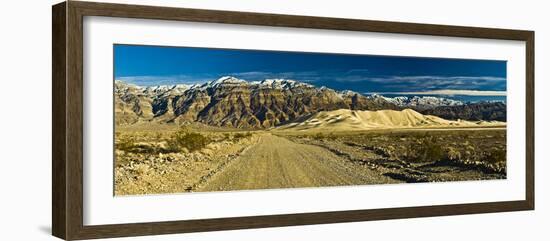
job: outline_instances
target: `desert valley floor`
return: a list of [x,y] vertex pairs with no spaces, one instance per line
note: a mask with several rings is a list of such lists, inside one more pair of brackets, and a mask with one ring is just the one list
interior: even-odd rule
[[[195,123],[184,127],[174,124],[140,124],[118,127],[115,136],[115,195],[126,195],[191,192],[314,187],[377,184],[502,179],[506,178],[506,126],[494,125],[409,128],[358,130],[349,131],[336,128],[331,131],[320,129],[303,130],[291,125],[285,128],[251,131],[203,126]],[[193,146],[177,151],[171,150],[171,140],[181,133],[196,143],[203,143],[200,147]]]

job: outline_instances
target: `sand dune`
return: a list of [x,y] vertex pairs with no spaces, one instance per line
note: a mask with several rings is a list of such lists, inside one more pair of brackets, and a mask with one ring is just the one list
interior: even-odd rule
[[505,126],[506,122],[486,121],[478,121],[448,120],[435,116],[421,114],[411,109],[407,109],[400,111],[390,110],[368,111],[363,111],[344,109],[330,111],[323,111],[315,114],[303,121],[292,123],[278,127],[278,129],[289,130],[331,130],[335,131],[358,130],[380,129],[403,128],[420,128],[424,127],[428,128],[441,127],[471,127],[494,126]]

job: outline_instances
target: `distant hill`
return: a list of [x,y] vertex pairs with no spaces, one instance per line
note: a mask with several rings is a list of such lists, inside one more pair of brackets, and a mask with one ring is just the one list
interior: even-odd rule
[[[115,121],[117,125],[126,125],[144,122],[175,123],[198,122],[213,126],[256,129],[267,128],[280,125],[324,111],[328,111],[344,109],[353,110],[400,110],[408,108],[412,108],[426,114],[433,114],[447,119],[484,120],[501,120],[502,112],[507,108],[497,108],[498,113],[492,115],[490,107],[484,108],[485,104],[474,107],[454,101],[437,97],[388,98],[378,95],[367,96],[351,91],[338,91],[324,87],[316,87],[310,84],[284,79],[269,79],[251,82],[228,76],[199,85],[180,85],[145,87],[138,86],[117,80],[114,87],[115,109]],[[441,107],[453,107],[447,109]]]
[[477,103],[472,103],[463,105],[451,106],[440,106],[428,109],[421,110],[420,113],[431,115],[435,115],[447,119],[479,120],[487,120],[506,121],[506,104],[499,102],[481,102]]
[[482,121],[478,122],[464,121],[456,121],[448,120],[435,116],[421,114],[411,109],[407,109],[399,111],[393,110],[365,111],[342,109],[331,111],[324,111],[314,114],[308,118],[277,127],[280,130],[295,130],[299,131],[303,130],[318,131],[346,131],[359,130],[382,129],[405,128],[414,128],[431,127],[435,128],[444,127],[471,127],[494,126],[505,125],[505,123],[494,121],[490,122]]

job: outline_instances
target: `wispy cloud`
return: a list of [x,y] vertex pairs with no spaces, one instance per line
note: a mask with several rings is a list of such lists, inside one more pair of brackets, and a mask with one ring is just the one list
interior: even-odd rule
[[254,81],[277,78],[299,80],[297,81],[312,83],[319,81],[325,76],[316,71],[278,72],[251,71],[247,72],[232,72],[212,74],[181,75],[150,76],[126,76],[116,77],[116,79],[142,86],[166,85],[175,84],[199,84],[215,80],[224,76],[234,76],[234,77],[249,81]]
[[386,82],[403,83],[415,83],[423,81],[449,81],[458,82],[458,81],[462,82],[477,81],[492,82],[496,82],[505,80],[507,79],[502,77],[486,76],[390,76],[386,77],[369,78],[370,81],[377,82],[383,82],[388,83]]
[[254,71],[249,72],[226,73],[223,75],[228,75],[247,80],[252,81],[275,78],[292,79],[304,82],[315,82],[321,79],[322,75],[319,71],[306,71],[284,72],[272,72]]
[[477,96],[506,96],[506,91],[490,91],[468,90],[455,90],[446,89],[442,90],[425,91],[403,92],[376,92],[377,94],[381,94],[404,95],[441,95],[452,96],[456,95]]
[[170,75],[168,76],[128,76],[116,77],[116,79],[141,86],[169,85],[176,84],[192,84],[203,83],[207,81],[212,80],[212,78],[205,76],[200,76],[178,75]]
[[248,72],[240,72],[226,73],[226,75],[234,76],[237,77],[245,79],[252,79],[263,78],[263,77],[268,75],[272,75],[274,73],[269,72],[259,71],[250,71]]
[[388,76],[386,77],[369,77],[363,80],[384,86],[390,89],[394,89],[399,90],[404,88],[410,91],[418,91],[437,90],[452,89],[463,90],[467,89],[474,90],[490,89],[495,90],[506,90],[506,78],[502,77],[486,76]]
[[346,72],[347,74],[358,73],[368,73],[371,71],[368,69],[353,69],[349,70]]

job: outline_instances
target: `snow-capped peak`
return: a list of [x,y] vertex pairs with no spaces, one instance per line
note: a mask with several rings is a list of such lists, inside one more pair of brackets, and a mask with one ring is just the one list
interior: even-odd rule
[[241,79],[236,78],[231,76],[224,76],[210,83],[210,85],[215,86],[223,84],[233,84],[246,83],[246,81]]
[[203,91],[210,88],[215,88],[221,86],[227,85],[244,84],[248,83],[247,81],[230,76],[225,76],[213,81],[205,82],[204,84],[200,85],[194,85],[189,89],[195,89]]
[[115,85],[117,90],[120,91],[127,91],[131,89],[134,90],[142,90],[145,88],[141,86],[140,86],[130,83],[128,83],[122,80],[115,80]]
[[343,96],[351,96],[358,95],[360,94],[354,91],[348,90],[342,90],[344,91],[340,91],[339,94],[341,94]]
[[312,85],[305,83],[299,82],[294,80],[286,79],[263,79],[265,80],[249,82],[252,85],[260,88],[279,89],[285,89],[285,90],[300,86],[303,87],[313,87]]
[[191,88],[191,86],[186,84],[177,84],[172,86],[171,91],[173,91],[177,93],[182,93],[187,90]]
[[180,94],[190,88],[190,86],[185,84],[177,84],[175,85],[162,85],[144,87],[142,90],[144,94],[154,95],[175,94]]

